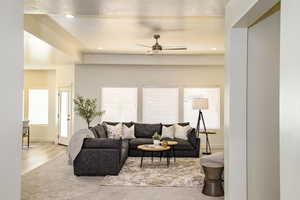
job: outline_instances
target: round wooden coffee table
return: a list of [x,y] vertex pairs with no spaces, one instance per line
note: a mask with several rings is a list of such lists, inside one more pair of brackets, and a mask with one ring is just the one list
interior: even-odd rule
[[145,145],[141,145],[137,146],[137,149],[141,150],[142,153],[140,166],[142,169],[143,164],[143,160],[145,152],[151,152],[151,159],[153,163],[153,153],[156,152],[160,152],[160,158],[162,157],[162,153],[166,151],[167,151],[167,166],[169,167],[170,160],[169,157],[169,153],[168,151],[172,148],[169,146],[165,146],[167,147],[161,146],[156,146],[152,144],[143,144]]

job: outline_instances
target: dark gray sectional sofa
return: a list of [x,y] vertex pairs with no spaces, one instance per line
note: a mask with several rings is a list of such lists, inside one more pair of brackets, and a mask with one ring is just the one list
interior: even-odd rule
[[[114,139],[106,138],[105,133],[101,124],[91,128],[92,131],[97,138],[85,138],[81,151],[73,162],[74,170],[74,174],[78,176],[95,176],[114,175],[118,175],[128,156],[136,157],[141,156],[141,152],[137,148],[138,145],[147,144],[152,144],[153,142],[152,137],[155,132],[162,133],[162,124],[146,124],[129,122],[124,124],[129,127],[133,124],[135,125],[135,139]],[[187,134],[188,140],[185,140],[177,138],[172,139],[168,138],[162,138],[169,140],[174,140],[178,142],[178,144],[174,146],[176,157],[199,157],[200,149],[200,139],[196,135],[195,129],[191,128]],[[105,122],[111,125],[117,124],[117,122]],[[188,123],[179,123],[179,125],[188,125]],[[151,153],[147,154],[143,154],[150,157]],[[154,156],[159,156],[158,154],[154,154]]]

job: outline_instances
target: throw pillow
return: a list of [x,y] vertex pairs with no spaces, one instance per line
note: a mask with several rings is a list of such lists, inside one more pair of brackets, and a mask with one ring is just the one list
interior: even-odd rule
[[185,126],[181,126],[177,124],[175,126],[175,138],[183,139],[185,140],[189,139],[187,137],[187,133],[191,128],[191,126],[189,125]]
[[123,124],[123,135],[122,135],[123,137],[121,138],[126,139],[131,139],[135,138],[134,125],[133,125],[129,127],[127,125]]
[[98,124],[98,125],[94,127],[97,133],[99,138],[107,138],[106,130],[105,129],[104,125]]
[[175,132],[174,126],[162,126],[162,138],[169,138],[173,139],[174,137],[174,130]]
[[118,139],[122,137],[122,124],[120,123],[116,125],[111,125],[105,124],[106,126],[107,134],[108,138],[114,139]]

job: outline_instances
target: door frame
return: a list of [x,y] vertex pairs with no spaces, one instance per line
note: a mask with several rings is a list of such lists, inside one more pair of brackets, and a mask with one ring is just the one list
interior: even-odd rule
[[[69,140],[71,135],[72,129],[73,116],[72,103],[72,86],[68,86],[66,87],[59,87],[57,93],[57,114],[57,144],[66,145],[68,145]],[[68,127],[69,129],[67,138],[60,137],[60,120],[61,102],[61,96],[60,96],[62,92],[68,92],[69,94],[69,100],[68,98],[69,106],[68,105],[69,120]]]

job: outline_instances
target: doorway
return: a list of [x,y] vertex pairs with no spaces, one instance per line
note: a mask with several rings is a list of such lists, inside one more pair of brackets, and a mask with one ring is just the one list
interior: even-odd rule
[[58,92],[58,144],[67,145],[68,145],[70,134],[71,136],[71,122],[72,112],[71,108],[72,102],[72,92],[71,88],[60,88]]

